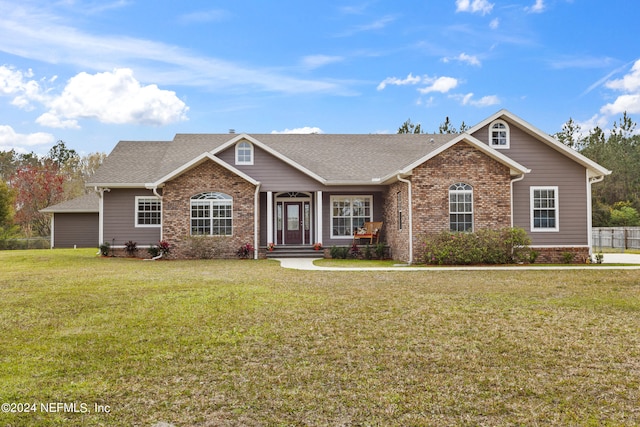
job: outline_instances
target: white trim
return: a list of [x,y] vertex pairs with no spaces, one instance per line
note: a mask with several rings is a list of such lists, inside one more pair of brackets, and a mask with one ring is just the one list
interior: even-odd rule
[[[559,232],[560,215],[559,208],[560,210],[559,201],[559,191],[558,186],[530,186],[530,228],[531,232],[539,233],[550,232]],[[551,228],[534,228],[534,192],[538,190],[554,190],[554,208],[555,214],[555,227]]]
[[258,260],[259,256],[259,224],[260,202],[260,187],[261,185],[259,181],[256,187],[254,197],[254,259]]
[[555,245],[550,244],[546,245],[529,245],[530,248],[587,248],[588,246],[583,244],[567,245]]
[[52,213],[51,217],[50,234],[50,249],[52,249],[56,246],[54,245],[55,241],[55,213]]
[[[510,129],[508,123],[503,120],[499,119],[490,123],[488,130],[488,145],[495,149],[510,149]],[[498,132],[502,130],[496,130],[492,129],[497,125],[503,125],[505,134],[505,145],[493,144],[494,136],[494,132]]]
[[398,175],[408,175],[414,169],[430,159],[435,157],[460,142],[465,142],[497,161],[509,167],[512,175],[520,175],[524,173],[531,173],[530,169],[513,160],[496,150],[490,147],[471,135],[465,133],[460,135],[443,145],[407,166],[401,170],[380,178],[380,183],[387,183],[388,180]]
[[[334,235],[333,220],[334,219],[333,212],[333,203],[334,199],[357,198],[368,198],[370,201],[369,206],[370,210],[370,214],[368,218],[365,222],[369,222],[373,221],[374,205],[374,196],[371,194],[337,194],[333,195],[330,195],[330,207],[329,218],[331,222],[331,239],[345,239],[353,240],[353,234],[345,235]],[[353,229],[351,229],[349,233],[353,233]],[[353,219],[353,214],[350,218]]]
[[[135,196],[134,222],[134,228],[162,228],[162,201],[159,197],[155,196]],[[138,224],[139,205],[139,201],[142,199],[148,199],[156,201],[160,204],[160,224]]]
[[266,206],[267,212],[267,244],[273,243],[274,244],[276,243],[274,239],[274,230],[273,199],[273,191],[267,191],[266,194],[267,201],[266,202],[267,208]]
[[525,174],[520,175],[520,176],[510,180],[510,225],[513,229],[514,225],[514,183],[521,181],[525,178]]
[[260,183],[246,174],[225,162],[208,152],[206,152],[188,162],[154,182],[145,184],[145,188],[150,189],[160,186],[166,182],[198,166],[207,160],[210,160],[249,182],[254,185],[258,185]]
[[317,223],[316,228],[316,236],[315,243],[319,243],[322,244],[323,236],[323,217],[322,213],[323,203],[323,191],[316,191],[316,208],[317,212],[316,219]]
[[587,184],[587,216],[588,236],[589,254],[592,255],[593,242],[592,229],[593,229],[592,222],[592,189],[591,187],[593,183],[601,182],[604,178],[604,176],[593,178],[589,178],[588,173],[586,174]]
[[[253,165],[254,163],[254,156],[255,152],[253,144],[247,140],[241,140],[236,143],[235,148],[235,164],[238,165]],[[239,158],[239,152],[240,146],[243,144],[247,144],[249,147],[250,155],[250,159],[247,161],[241,161]]]

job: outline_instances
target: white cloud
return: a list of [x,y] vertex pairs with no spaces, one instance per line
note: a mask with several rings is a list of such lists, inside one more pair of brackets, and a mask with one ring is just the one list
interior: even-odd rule
[[55,140],[54,136],[48,133],[40,132],[28,134],[21,134],[16,132],[11,126],[5,125],[0,125],[0,150],[8,150],[15,149],[19,152],[27,152],[30,150],[23,148],[49,144],[52,144]]
[[465,95],[460,94],[458,95],[452,95],[449,97],[459,101],[463,105],[469,105],[479,107],[485,107],[500,104],[500,99],[495,95],[485,96],[477,100],[473,99],[474,95],[473,93],[469,93]]
[[455,57],[447,57],[443,58],[443,62],[447,63],[451,61],[457,61],[469,64],[470,65],[477,66],[481,66],[481,62],[480,61],[477,57],[473,55],[469,55],[463,52],[459,55]]
[[489,2],[486,0],[456,0],[456,12],[460,12],[479,13],[483,15],[490,13],[493,8],[494,4]]
[[14,97],[10,104],[26,110],[32,109],[31,101],[41,101],[44,99],[43,90],[38,82],[32,79],[33,73],[31,69],[25,72],[6,66],[0,66],[0,95],[10,96]]
[[78,128],[77,119],[94,119],[103,123],[122,124],[163,125],[186,119],[187,105],[176,96],[175,92],[160,89],[155,85],[142,86],[133,76],[133,70],[125,68],[93,75],[83,72],[71,78],[60,95],[52,98],[45,103],[50,109],[36,120],[40,125],[62,128]]
[[286,129],[282,131],[277,131],[275,130],[270,133],[273,134],[320,134],[325,133],[318,127],[313,127],[305,126],[305,127],[290,129]]
[[444,76],[446,77],[441,77],[425,80],[429,85],[426,87],[417,90],[422,94],[426,94],[432,92],[436,92],[445,93],[455,88],[458,84],[458,80],[454,78]]
[[329,64],[343,61],[344,58],[340,56],[316,55],[310,55],[302,58],[302,64],[304,68],[309,69],[315,69]]
[[496,29],[499,27],[500,22],[499,18],[496,18],[492,20],[489,25],[490,28],[495,30]]
[[[52,64],[69,64],[84,70],[100,71],[118,68],[125,64],[136,70],[136,74],[144,80],[166,85],[181,85],[203,87],[208,89],[238,92],[238,88],[253,92],[260,90],[293,94],[327,92],[349,95],[354,94],[344,83],[337,81],[302,79],[269,69],[242,65],[212,57],[207,57],[176,45],[117,35],[100,35],[62,24],[66,20],[44,8],[36,8],[29,2],[16,3],[0,0],[0,51],[8,54]],[[386,17],[358,30],[381,28],[396,18]]]
[[546,7],[544,3],[544,0],[536,0],[534,5],[530,7],[526,7],[525,10],[529,13],[542,13],[545,9]]
[[613,115],[625,112],[635,114],[640,113],[640,60],[636,60],[630,72],[620,79],[612,80],[606,82],[604,87],[621,92],[623,93],[618,96],[614,102],[607,104],[600,109],[601,113],[608,115]]
[[398,85],[396,86],[412,85],[420,83],[423,79],[419,76],[413,76],[411,72],[405,79],[401,79],[394,77],[389,77],[384,80],[377,86],[377,90],[384,90],[387,85]]

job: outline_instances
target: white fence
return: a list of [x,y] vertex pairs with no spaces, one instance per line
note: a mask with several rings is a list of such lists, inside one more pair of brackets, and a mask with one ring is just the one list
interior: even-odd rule
[[592,228],[592,240],[594,248],[615,248],[623,250],[626,249],[640,249],[640,227],[609,227],[605,228]]

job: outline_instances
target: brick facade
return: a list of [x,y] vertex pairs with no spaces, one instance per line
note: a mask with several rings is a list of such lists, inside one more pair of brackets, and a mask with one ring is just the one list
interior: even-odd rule
[[409,233],[410,229],[409,218],[409,205],[408,184],[401,182],[391,184],[384,195],[383,217],[384,219],[384,236],[391,252],[390,256],[394,259],[407,261],[409,258]]
[[[206,161],[165,184],[163,191],[163,238],[171,244],[173,248],[171,256],[177,258],[189,258],[190,214],[190,197],[203,192],[220,192],[231,196],[233,200],[233,234],[229,236],[212,238],[212,243],[218,247],[220,258],[233,258],[239,247],[247,243],[254,244],[254,201],[255,186],[221,166],[212,161]],[[199,238],[208,239],[204,236]]]
[[414,252],[414,261],[421,261],[421,242],[425,234],[449,230],[449,188],[452,184],[465,183],[473,186],[473,214],[474,230],[489,228],[499,228],[511,226],[510,172],[508,167],[489,157],[469,144],[460,142],[414,169],[413,174],[410,178],[412,182],[413,202]]

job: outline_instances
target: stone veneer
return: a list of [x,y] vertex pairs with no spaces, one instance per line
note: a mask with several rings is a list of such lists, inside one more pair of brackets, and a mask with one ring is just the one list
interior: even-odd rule
[[[188,240],[190,234],[190,197],[203,192],[220,192],[230,195],[233,199],[233,235],[226,237],[216,237],[211,242],[221,249],[219,258],[234,258],[238,249],[243,245],[249,243],[254,246],[254,204],[255,186],[247,181],[212,161],[208,160],[166,183],[163,192],[163,239],[169,242],[173,247],[171,257],[176,258],[190,258]],[[220,240],[227,240],[224,244],[220,245]],[[198,238],[209,238],[204,236]]]
[[[473,186],[473,214],[474,230],[486,228],[499,228],[511,226],[510,171],[508,167],[486,155],[476,148],[464,142],[460,142],[414,169],[411,177],[412,187],[414,246],[413,261],[420,262],[423,255],[422,242],[424,235],[449,230],[449,186],[461,182]],[[403,238],[408,241],[408,233],[396,233],[395,238],[400,245]],[[396,195],[398,190],[391,186],[387,202]],[[394,257],[402,249],[394,249]],[[404,243],[406,250],[408,254],[408,244]],[[394,206],[397,204],[391,200]]]

